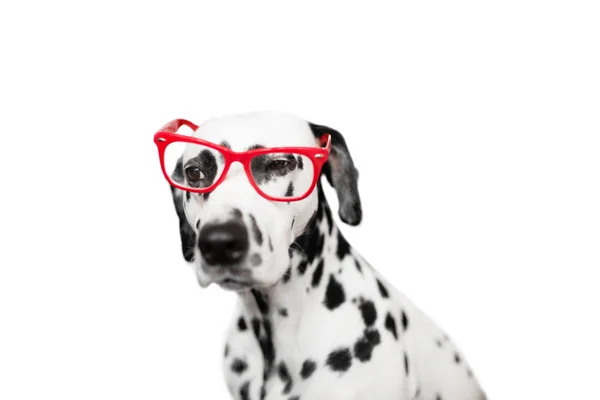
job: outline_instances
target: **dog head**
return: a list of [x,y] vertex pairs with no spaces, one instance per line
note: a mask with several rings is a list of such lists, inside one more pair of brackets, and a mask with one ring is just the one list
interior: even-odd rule
[[[175,208],[178,216],[183,255],[187,262],[193,262],[199,283],[203,288],[214,282],[224,288],[239,291],[251,288],[266,288],[274,285],[282,278],[290,263],[289,247],[305,230],[318,207],[318,196],[316,188],[305,199],[294,201],[272,201],[259,193],[250,181],[241,163],[233,162],[216,188],[208,193],[194,193],[171,186]],[[332,137],[329,158],[321,170],[337,193],[339,201],[339,215],[341,220],[351,225],[359,225],[362,215],[357,185],[358,174],[343,137],[338,131],[325,126],[313,124],[288,114],[268,112],[247,113],[207,121],[195,130],[193,136],[228,148],[238,153],[251,149],[281,147],[318,147],[320,138],[327,133]],[[171,177],[174,182],[190,185],[190,179],[215,179],[215,175],[223,173],[224,158],[188,144],[179,156]],[[268,167],[277,177],[270,182],[269,193],[285,192],[287,196],[294,196],[293,191],[312,181],[315,173],[313,164],[298,157]],[[212,164],[212,172],[199,170],[195,161],[203,157],[202,165]],[[283,168],[286,173],[278,173]],[[262,178],[256,177],[255,182]]]

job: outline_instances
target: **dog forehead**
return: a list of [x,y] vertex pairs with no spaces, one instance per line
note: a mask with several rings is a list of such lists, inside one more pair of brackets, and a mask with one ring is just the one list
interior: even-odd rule
[[274,147],[290,146],[317,147],[317,142],[308,125],[307,121],[289,114],[269,112],[252,113],[229,116],[207,121],[196,130],[193,136],[218,144],[225,142],[235,151],[243,151],[255,146]]

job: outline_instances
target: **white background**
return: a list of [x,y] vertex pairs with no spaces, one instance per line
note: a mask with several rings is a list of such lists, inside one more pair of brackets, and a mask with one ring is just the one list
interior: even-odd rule
[[166,182],[160,174],[152,133],[172,118],[185,117],[199,123],[210,117],[262,109],[283,110],[338,129],[345,135],[359,171],[365,223],[341,229],[364,256],[453,336],[464,352],[491,399],[553,399],[598,398],[600,223],[600,34],[597,1],[503,1],[375,2],[196,2],[70,2],[2,2],[0,9],[1,229],[0,262],[0,399],[227,399],[220,368],[223,335],[235,296],[213,287],[202,292],[180,253],[177,221]]

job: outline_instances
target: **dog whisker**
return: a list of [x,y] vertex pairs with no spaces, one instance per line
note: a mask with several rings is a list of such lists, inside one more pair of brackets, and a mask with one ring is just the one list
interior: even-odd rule
[[185,251],[184,255],[186,258],[192,256],[194,252],[194,247],[185,246],[188,248]]
[[292,243],[290,247],[294,245],[296,245],[297,249],[301,252],[302,252],[305,257],[307,257],[307,255],[303,248],[295,241],[293,242]]

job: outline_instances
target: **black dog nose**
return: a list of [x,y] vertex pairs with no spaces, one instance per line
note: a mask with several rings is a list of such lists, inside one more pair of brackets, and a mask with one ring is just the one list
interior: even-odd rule
[[198,244],[201,253],[206,262],[211,265],[229,265],[237,263],[246,255],[249,245],[247,229],[242,222],[230,221],[222,224],[213,224],[202,227],[199,233]]

